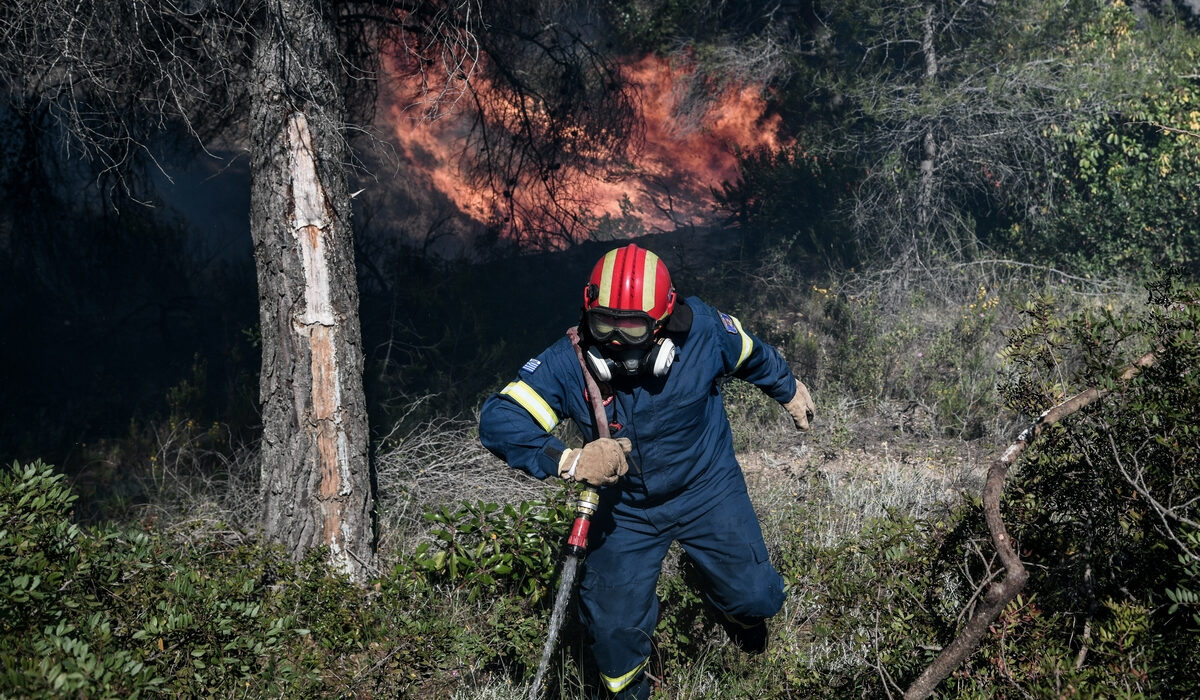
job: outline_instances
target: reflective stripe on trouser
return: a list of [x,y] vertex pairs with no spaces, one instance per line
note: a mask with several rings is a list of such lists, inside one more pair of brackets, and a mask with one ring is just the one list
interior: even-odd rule
[[[614,693],[610,693],[597,688],[597,693],[602,693],[606,697],[610,696],[616,700],[649,700],[651,693],[651,685],[650,680],[645,672],[641,672],[622,689]],[[596,700],[601,697],[599,694],[593,696],[593,700]]]
[[610,692],[616,693],[624,689],[632,683],[645,668],[648,664],[649,659],[647,658],[636,667],[627,673],[617,677],[610,677],[602,673],[600,674],[603,682]]
[[706,596],[719,611],[741,620],[769,618],[779,611],[784,599],[782,579],[769,562],[761,530],[745,489],[726,495],[709,510],[688,523],[678,523],[662,533],[615,526],[610,513],[603,509],[593,519],[586,567],[580,587],[580,617],[589,633],[592,651],[600,674],[608,681],[628,684],[645,665],[652,652],[652,636],[657,622],[658,606],[655,588],[663,559],[672,541],[677,539],[702,574]]

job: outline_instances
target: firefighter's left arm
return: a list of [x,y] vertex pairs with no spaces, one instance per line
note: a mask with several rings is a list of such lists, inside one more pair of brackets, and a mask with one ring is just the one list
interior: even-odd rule
[[728,314],[717,312],[725,332],[721,336],[727,373],[751,383],[778,402],[785,404],[796,395],[797,381],[790,368],[778,350],[744,329],[738,319]]
[[730,317],[737,331],[737,347],[738,359],[732,374],[757,386],[770,397],[781,403],[792,418],[797,430],[808,431],[815,412],[815,406],[806,386],[796,378],[779,351],[743,329],[737,319]]

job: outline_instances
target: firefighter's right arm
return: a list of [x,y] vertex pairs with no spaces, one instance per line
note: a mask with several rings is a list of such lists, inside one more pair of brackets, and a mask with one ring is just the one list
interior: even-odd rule
[[538,479],[558,475],[560,461],[566,448],[563,442],[550,433],[562,418],[533,386],[519,378],[485,400],[480,415],[480,440],[485,447],[513,467],[522,469]]
[[566,446],[552,431],[568,414],[569,396],[583,396],[582,377],[577,358],[568,338],[564,336],[538,356],[529,360],[518,370],[516,378],[500,391],[488,397],[482,407],[480,417],[480,440],[485,447],[513,467],[521,469],[538,479],[559,475]]

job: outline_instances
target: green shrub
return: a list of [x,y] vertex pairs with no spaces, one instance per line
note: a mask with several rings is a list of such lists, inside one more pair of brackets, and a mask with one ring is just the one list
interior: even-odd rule
[[[1020,201],[1020,210],[1037,212],[1029,223],[1013,225],[998,243],[1024,260],[1034,259],[1092,275],[1141,274],[1164,265],[1183,265],[1200,272],[1200,236],[1196,236],[1200,210],[1194,186],[1200,177],[1200,115],[1196,108],[1200,95],[1191,73],[1198,60],[1193,32],[1180,22],[1146,23],[1138,16],[1137,3],[1107,3],[1096,20],[1083,29],[1076,55],[1068,60],[1084,67],[1109,63],[1130,68],[1093,76],[1114,98],[1110,107],[1099,113],[1082,108],[1073,123],[1044,131],[1043,136],[1060,149],[1059,165],[1051,167],[1051,186],[1044,189],[1041,202]],[[1075,107],[1088,99],[1074,97]]]
[[[993,353],[1002,345],[1004,316],[999,292],[971,278],[966,271],[947,271],[929,278],[928,286],[938,286],[949,299],[930,300],[920,289],[890,289],[886,281],[876,284],[857,283],[868,291],[851,294],[831,288],[813,287],[813,295],[823,301],[821,315],[793,333],[786,347],[800,357],[817,356],[818,376],[828,395],[847,394],[871,406],[890,401],[910,408],[921,407],[933,417],[933,427],[944,436],[970,440],[993,436],[998,424],[1002,424],[996,387],[998,364]],[[815,326],[818,340],[808,337]]]
[[936,415],[946,434],[968,440],[982,437],[986,434],[985,423],[995,415],[999,401],[995,388],[997,367],[989,348],[989,341],[996,332],[998,296],[981,285],[974,298],[955,311],[961,312],[947,326],[939,330],[930,345],[927,359],[918,365],[926,368],[930,378],[926,391],[932,395]]
[[66,518],[76,499],[61,474],[54,474],[50,468],[40,462],[24,466],[15,463],[0,475],[0,632],[11,634],[60,620],[65,611],[59,607],[57,591],[82,567],[86,569],[89,563],[81,559],[78,549],[81,531]]
[[[1188,592],[1196,590],[1197,550],[1187,545],[1194,533],[1185,525],[1200,516],[1200,353],[1200,289],[1166,280],[1150,286],[1150,304],[1122,316],[1105,308],[1060,314],[1047,302],[1029,304],[1026,325],[1015,332],[1005,354],[1013,371],[1003,389],[1011,406],[1034,415],[1079,390],[1093,386],[1112,393],[1047,431],[1036,443],[1007,488],[1006,520],[1032,572],[1028,594],[1037,598],[1047,626],[1025,648],[1055,648],[1080,660],[1057,671],[1056,682],[1085,683],[1096,696],[1192,694],[1200,687],[1200,674],[1182,656],[1200,641]],[[1147,351],[1155,352],[1156,361],[1125,382],[1115,372]],[[1031,687],[1051,682],[1044,669],[1021,679]]]
[[725,636],[715,623],[714,613],[700,595],[702,579],[696,566],[677,545],[672,547],[672,552],[657,585],[656,592],[660,603],[659,616],[654,637],[655,661],[659,667],[686,666],[688,662],[704,652],[712,639],[720,639]]
[[0,695],[24,697],[136,697],[149,693],[194,696],[244,694],[248,686],[266,695],[300,692],[315,680],[300,658],[307,630],[300,628],[263,577],[267,568],[286,570],[290,565],[271,550],[210,539],[197,549],[182,548],[155,533],[109,528],[84,529],[70,522],[71,494],[62,475],[40,462],[25,466],[14,465],[0,477],[0,602],[5,608],[0,628]]
[[775,151],[763,149],[739,154],[739,177],[735,183],[723,182],[721,191],[716,193],[717,206],[742,227],[745,252],[753,256],[772,248],[786,247],[793,258],[814,258],[840,266],[852,266],[860,252],[842,217],[834,212],[859,174],[845,164],[811,155],[799,146],[791,146]]
[[826,370],[831,384],[842,387],[854,395],[873,403],[884,396],[886,391],[886,372],[889,354],[896,349],[888,345],[882,316],[876,312],[874,298],[853,298],[821,288],[815,288],[815,292],[825,297],[824,314],[820,321],[823,332],[834,339]]
[[422,543],[396,567],[386,586],[390,595],[411,596],[417,603],[417,612],[406,615],[406,623],[431,645],[439,658],[422,661],[444,669],[466,665],[480,672],[520,676],[524,669],[537,662],[544,640],[568,530],[574,517],[572,487],[565,484],[547,501],[528,501],[504,505],[480,501],[428,510],[423,516],[430,525],[429,539]]
[[114,638],[113,622],[100,610],[94,585],[113,585],[115,577],[106,572],[104,554],[68,516],[76,498],[62,476],[40,461],[25,466],[14,463],[0,474],[0,646],[6,650],[0,657],[0,696],[50,697],[77,694],[105,697],[134,696],[163,684],[134,651],[122,647]]
[[726,411],[729,416],[735,451],[739,452],[760,450],[772,448],[771,437],[779,433],[769,428],[779,424],[786,414],[778,403],[767,396],[755,386],[747,382],[732,379],[723,383],[721,390]]
[[[938,688],[945,697],[1191,697],[1200,687],[1200,677],[1189,655],[1200,638],[1198,535],[1185,523],[1197,521],[1200,491],[1200,348],[1200,291],[1167,281],[1151,286],[1151,304],[1123,313],[1105,307],[1059,312],[1048,299],[1030,303],[1003,356],[1010,365],[1001,391],[1009,407],[1033,416],[1088,385],[1112,391],[1102,400],[1044,433],[1009,479],[1004,516],[1032,575],[1026,590],[999,616],[981,647]],[[903,688],[960,629],[982,584],[996,575],[978,499],[956,509],[913,519],[898,512],[867,522],[860,531],[837,541],[821,540],[801,505],[776,561],[791,588],[776,637],[782,649],[751,670],[722,659],[731,683],[765,689],[762,697],[880,697]],[[1116,379],[1115,369],[1151,349],[1158,360],[1127,382]],[[986,315],[946,330],[963,340],[990,326]]]
[[445,583],[469,590],[472,598],[482,593],[518,595],[536,604],[551,590],[568,530],[574,516],[569,488],[565,483],[551,501],[502,505],[486,502],[462,503],[455,511],[446,506],[424,513],[425,520],[434,527],[429,533],[433,539],[419,544],[413,555],[411,565],[402,567],[402,572],[430,584]]
[[72,495],[62,476],[43,464],[7,469],[0,478],[0,596],[5,614],[0,624],[0,697],[136,697],[153,694],[187,697],[293,697],[367,695],[444,697],[465,678],[519,680],[540,651],[561,549],[572,513],[566,489],[550,501],[506,506],[478,503],[426,513],[436,538],[372,587],[364,588],[331,571],[320,548],[295,563],[275,549],[211,535],[180,541],[152,529],[83,528],[70,522]]
[[1177,554],[1177,571],[1178,577],[1173,588],[1166,588],[1164,592],[1170,603],[1167,612],[1170,616],[1180,612],[1190,612],[1192,628],[1188,631],[1200,633],[1200,559],[1196,555],[1200,550],[1200,530],[1189,529],[1181,538],[1188,551]]

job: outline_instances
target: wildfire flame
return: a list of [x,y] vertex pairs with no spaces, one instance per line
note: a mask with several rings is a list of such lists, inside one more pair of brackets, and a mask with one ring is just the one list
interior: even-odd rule
[[[650,55],[620,65],[625,77],[639,93],[638,107],[645,131],[644,147],[637,153],[625,181],[608,182],[569,172],[565,180],[579,190],[570,192],[571,201],[586,203],[592,215],[622,217],[621,202],[627,196],[646,231],[666,231],[690,224],[703,224],[711,218],[713,203],[711,189],[738,177],[736,150],[778,149],[790,143],[782,134],[780,116],[769,113],[760,85],[737,85],[724,88],[719,94],[706,96],[707,107],[698,117],[684,108],[685,90],[695,68]],[[481,223],[489,222],[497,212],[493,194],[474,187],[460,170],[461,152],[471,122],[461,111],[432,121],[419,119],[403,101],[394,96],[385,99],[384,113],[394,133],[397,148],[433,189],[443,194],[470,218]]]

